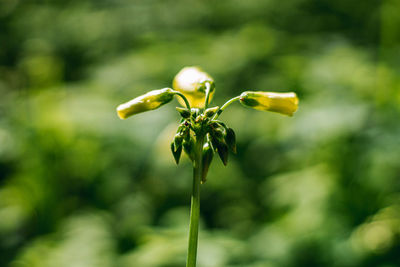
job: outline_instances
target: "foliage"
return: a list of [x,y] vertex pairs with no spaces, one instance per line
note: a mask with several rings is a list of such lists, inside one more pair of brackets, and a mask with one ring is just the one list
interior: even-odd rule
[[223,101],[244,91],[295,91],[303,102],[292,119],[249,109],[246,113],[237,102],[220,118],[236,131],[237,154],[230,157],[229,169],[216,160],[210,167],[206,185],[202,190],[201,224],[198,266],[383,266],[399,266],[400,237],[400,149],[399,38],[399,1],[292,0],[288,1],[237,0],[213,1],[117,0],[24,1],[9,0],[1,2],[0,15],[0,189],[0,266],[22,267],[105,266],[184,266],[186,252],[189,192],[191,184],[190,161],[183,157],[178,168],[168,147],[174,136],[179,115],[171,105],[161,106],[159,112],[147,112],[123,122],[115,114],[115,106],[136,95],[172,84],[171,78],[184,66],[199,65],[212,74],[218,88],[212,104],[222,105]]

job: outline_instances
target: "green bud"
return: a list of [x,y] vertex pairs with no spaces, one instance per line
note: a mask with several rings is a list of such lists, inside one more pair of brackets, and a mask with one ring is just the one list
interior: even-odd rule
[[223,144],[222,142],[217,144],[217,151],[221,160],[225,166],[227,165],[228,161],[228,154],[229,154],[228,150],[228,146],[224,143]]
[[226,130],[226,134],[225,139],[227,146],[228,144],[229,149],[231,149],[233,153],[236,153],[236,137],[235,133],[232,128],[227,128]]
[[209,132],[212,137],[221,141],[223,140],[225,135],[225,131],[223,126],[216,122],[212,122],[214,123],[210,124]]
[[178,133],[177,133],[174,138],[174,141],[173,142],[176,147],[181,146],[183,141],[183,137],[184,138],[182,134]]
[[200,114],[200,109],[198,108],[191,108],[192,117],[195,118]]
[[191,138],[190,129],[188,128],[187,127],[183,133],[184,140],[187,142],[189,142]]
[[178,126],[177,133],[177,134],[181,135],[184,139],[188,141],[190,138],[190,122],[186,120],[185,120]]
[[224,165],[227,165],[228,159],[228,147],[223,138],[217,138],[217,137],[210,134],[210,139],[212,147],[213,150],[217,152],[218,152],[219,156],[222,161]]
[[195,124],[197,124],[203,121],[204,119],[204,115],[200,114],[202,115],[197,116],[195,119]]
[[210,122],[209,125],[212,129],[214,129],[223,127],[223,123],[222,123],[219,121],[214,121],[214,120]]
[[212,161],[214,153],[209,143],[205,143],[203,147],[202,158],[202,167],[201,182],[202,184],[206,182],[207,172],[208,174],[209,167]]
[[226,124],[219,120],[214,120],[215,124],[216,122],[218,126],[219,124],[219,127],[227,128],[227,126],[225,125]]
[[211,147],[215,153],[216,151],[217,153],[218,142],[221,142],[219,141],[212,136],[210,134],[209,142],[211,146]]
[[165,89],[154,90],[147,93],[141,96],[137,97],[126,103],[122,104],[117,107],[117,111],[118,115],[121,119],[125,119],[132,115],[147,111],[156,109],[172,100],[174,96],[173,90],[169,88],[163,88]]
[[211,118],[219,109],[219,107],[217,106],[215,107],[209,108],[205,110],[205,116],[209,118]]
[[184,132],[187,127],[185,124],[185,121],[184,121],[178,126],[177,131],[177,133],[181,133]]
[[186,140],[183,141],[183,148],[186,154],[187,154],[191,161],[194,161],[194,142],[192,138],[191,137],[188,141]]
[[172,142],[171,145],[171,150],[175,160],[176,164],[179,164],[180,159],[182,150],[182,144],[178,145],[175,144],[175,142]]
[[176,107],[176,109],[180,114],[184,119],[185,117],[185,119],[190,117],[191,113],[190,112],[187,108]]

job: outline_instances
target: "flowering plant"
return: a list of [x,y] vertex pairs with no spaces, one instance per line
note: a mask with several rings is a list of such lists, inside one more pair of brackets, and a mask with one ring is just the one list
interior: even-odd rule
[[298,107],[298,99],[295,93],[279,93],[255,91],[245,91],[239,96],[232,98],[220,107],[209,107],[209,103],[212,99],[215,89],[215,83],[211,76],[197,67],[184,67],[175,77],[173,81],[173,89],[167,88],[151,91],[117,107],[118,116],[122,119],[143,112],[156,109],[172,100],[175,95],[180,96],[179,101],[184,107],[176,107],[182,118],[174,138],[171,144],[171,151],[176,162],[178,165],[183,150],[193,163],[193,184],[191,202],[187,267],[196,267],[199,216],[200,208],[200,185],[206,181],[207,173],[215,152],[218,154],[224,165],[227,165],[229,151],[236,153],[236,139],[234,130],[218,119],[219,115],[233,102],[238,101],[244,106],[259,110],[270,111],[292,116]]

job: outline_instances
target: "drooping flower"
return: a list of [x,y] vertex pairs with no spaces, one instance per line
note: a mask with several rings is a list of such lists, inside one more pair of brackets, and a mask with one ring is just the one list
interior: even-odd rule
[[298,107],[298,97],[294,92],[284,93],[265,92],[259,91],[245,91],[240,96],[240,101],[242,105],[255,109],[259,110],[275,112],[286,115],[291,116],[297,111]]
[[[198,67],[185,67],[176,75],[173,81],[173,88],[178,91],[184,94],[188,100],[191,107],[198,108],[204,107],[206,90],[205,84],[207,81],[210,82],[210,89],[209,102],[212,99],[214,92],[213,78],[208,74],[202,70]],[[184,105],[184,102],[179,98],[180,105]]]
[[170,88],[162,88],[164,89],[154,90],[133,99],[128,102],[122,104],[117,107],[117,111],[118,115],[121,119],[125,119],[132,115],[147,111],[156,109],[172,100],[174,96],[174,91]]

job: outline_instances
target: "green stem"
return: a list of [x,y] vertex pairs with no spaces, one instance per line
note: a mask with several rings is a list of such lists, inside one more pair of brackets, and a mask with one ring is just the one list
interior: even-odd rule
[[217,119],[220,114],[231,104],[234,102],[239,100],[240,98],[240,96],[236,96],[238,97],[235,97],[227,101],[216,113],[212,119],[213,120]]
[[191,110],[191,108],[189,103],[187,99],[183,94],[178,91],[173,90],[174,94],[175,94],[181,97],[184,101],[186,105],[189,110],[190,112]]
[[202,153],[204,141],[204,134],[200,133],[196,135],[195,153],[195,157],[193,165],[193,183],[191,201],[190,223],[189,226],[189,238],[188,249],[187,262],[186,267],[196,267],[197,250],[198,238],[198,233],[200,210],[200,186],[202,167]]
[[211,89],[211,85],[209,81],[208,80],[205,84],[206,88],[206,92],[205,105],[204,109],[205,111],[208,107],[209,101],[209,97]]

